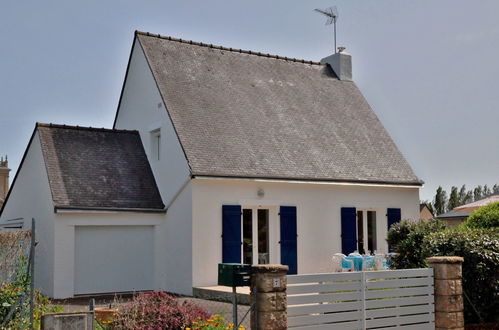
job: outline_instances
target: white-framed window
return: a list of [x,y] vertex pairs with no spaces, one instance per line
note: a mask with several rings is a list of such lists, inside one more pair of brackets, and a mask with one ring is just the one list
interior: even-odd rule
[[151,159],[154,160],[159,161],[161,156],[161,129],[159,128],[150,132],[150,149]]

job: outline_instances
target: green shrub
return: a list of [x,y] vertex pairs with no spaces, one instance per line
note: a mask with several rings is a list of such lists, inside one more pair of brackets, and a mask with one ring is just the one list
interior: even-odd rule
[[499,280],[499,229],[478,229],[462,227],[433,233],[427,236],[424,240],[423,248],[425,255],[442,256],[460,256],[464,258],[463,269],[463,281],[465,316],[465,323],[492,322],[499,322]]
[[428,252],[423,249],[423,241],[425,237],[431,233],[444,230],[446,227],[445,223],[439,220],[422,221],[416,222],[408,220],[405,220],[399,223],[395,223],[388,232],[388,243],[397,254],[397,255],[391,258],[391,267],[398,269],[405,269],[427,267],[425,260],[428,256]]
[[466,226],[470,228],[495,228],[499,227],[499,202],[494,202],[480,208],[472,212],[470,216],[464,224]]

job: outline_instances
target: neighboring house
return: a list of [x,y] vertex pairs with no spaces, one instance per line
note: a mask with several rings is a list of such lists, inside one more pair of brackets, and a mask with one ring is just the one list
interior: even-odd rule
[[499,193],[494,193],[484,198],[474,202],[459,206],[446,213],[440,215],[435,218],[440,219],[446,221],[448,226],[452,227],[457,225],[466,220],[474,210],[494,202],[499,202]]
[[4,202],[8,192],[9,186],[9,174],[10,170],[8,166],[8,160],[6,155],[5,160],[2,156],[0,159],[0,208],[1,208]]
[[[41,253],[37,264],[43,273],[38,283],[49,295],[60,298],[81,294],[152,289],[160,289],[190,295],[193,287],[217,285],[217,264],[221,262],[278,263],[289,265],[291,273],[309,273],[330,271],[332,253],[372,250],[387,252],[386,235],[388,227],[401,219],[419,219],[419,190],[422,184],[351,79],[351,56],[345,53],[334,54],[320,63],[204,44],[137,32],[133,44],[113,130],[107,130],[39,125],[28,148],[0,220],[10,217],[37,218]],[[75,131],[85,135],[79,148],[67,145]],[[33,170],[38,176],[46,169],[48,175],[34,187],[30,185]],[[133,148],[120,142],[131,135],[135,140]],[[143,189],[129,190],[143,180],[148,183]],[[22,214],[18,206],[27,203],[32,206]],[[137,205],[136,196],[153,204]],[[86,161],[88,153],[99,162]],[[73,165],[65,167],[65,158]],[[115,173],[124,174],[114,180]]]
[[422,203],[424,204],[420,204],[420,214],[419,219],[422,220],[429,220],[434,219],[434,215],[433,214],[427,205],[427,204]]

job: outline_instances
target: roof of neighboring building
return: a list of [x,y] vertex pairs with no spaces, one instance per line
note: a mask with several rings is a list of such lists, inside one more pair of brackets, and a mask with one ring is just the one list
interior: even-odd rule
[[499,193],[494,193],[484,198],[474,202],[459,206],[453,209],[453,210],[458,211],[472,211],[478,208],[494,202],[499,202]]
[[137,131],[114,130],[47,124],[37,124],[43,155],[55,208],[105,208],[128,209],[163,209],[164,205],[161,198],[151,169],[149,164],[139,135]]
[[461,212],[452,210],[446,213],[439,215],[436,217],[437,219],[456,218],[466,218],[472,213],[470,212]]
[[320,63],[210,45],[145,33],[137,32],[136,36],[144,52],[188,161],[192,174],[196,176],[211,176],[356,182],[418,185],[422,184],[380,122],[355,84],[349,81],[340,81],[329,67]]

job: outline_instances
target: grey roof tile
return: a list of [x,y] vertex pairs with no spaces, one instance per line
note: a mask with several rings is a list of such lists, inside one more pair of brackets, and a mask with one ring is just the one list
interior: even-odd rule
[[37,129],[39,133],[42,151],[47,172],[53,200],[56,207],[108,208],[129,209],[163,209],[164,207],[138,132],[130,131],[102,129],[46,124],[38,124]]
[[265,55],[254,52],[235,50],[164,37],[154,36],[138,32],[137,37],[144,51],[186,155],[193,175],[312,180],[330,180],[354,182],[370,182],[420,185],[421,181],[416,176],[354,83],[339,80],[328,66],[313,62]]

